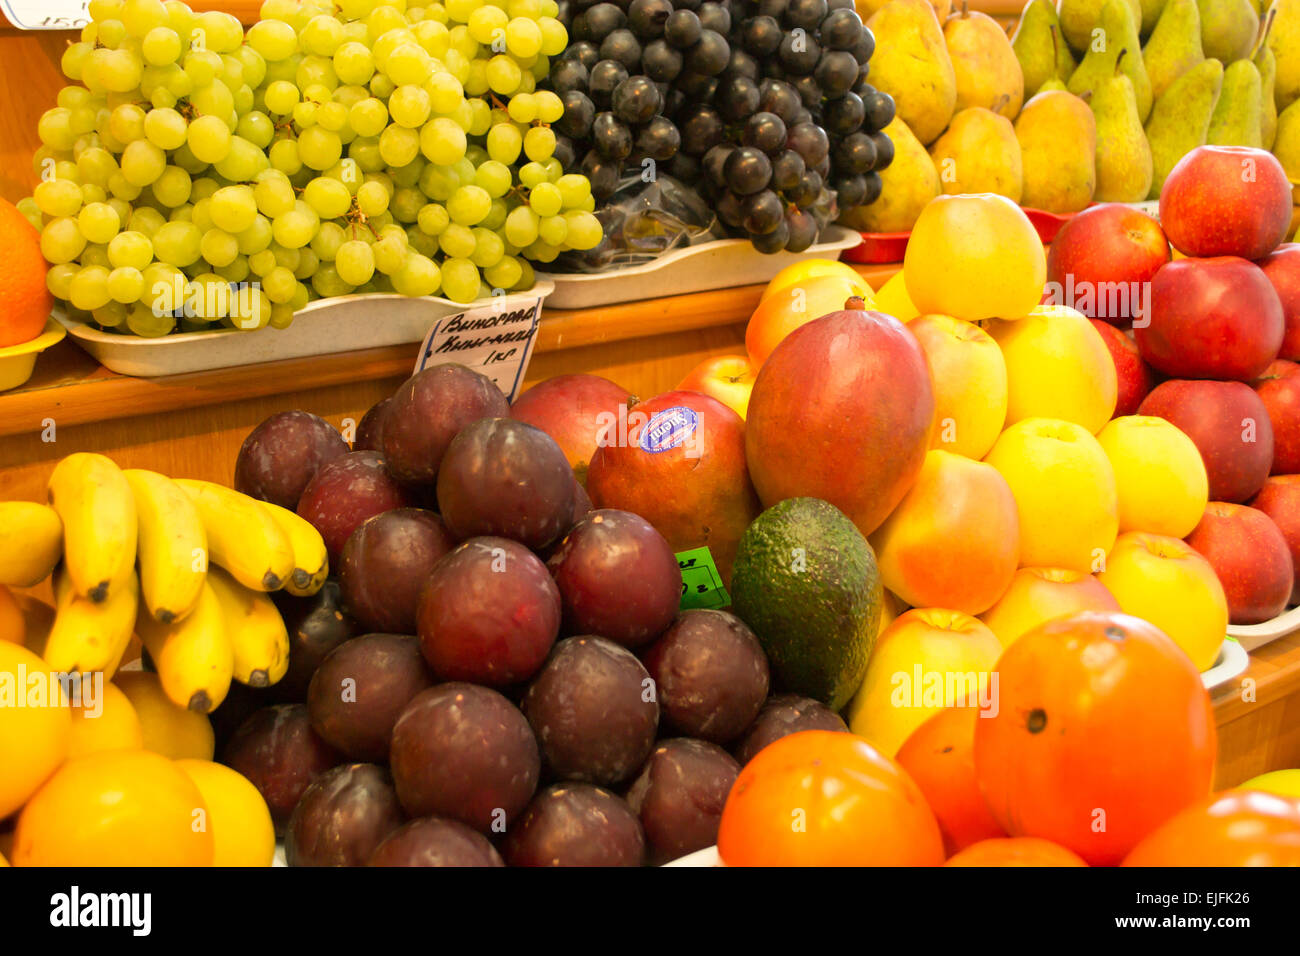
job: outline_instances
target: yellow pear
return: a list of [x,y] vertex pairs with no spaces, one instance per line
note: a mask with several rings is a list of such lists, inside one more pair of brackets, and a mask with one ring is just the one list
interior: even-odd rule
[[1276,57],[1276,75],[1274,88],[1275,106],[1279,113],[1300,97],[1300,0],[1274,0],[1271,10],[1275,12],[1274,24],[1266,41]]
[[969,11],[967,0],[962,0],[960,12],[954,14],[944,23],[943,32],[956,77],[956,111],[978,106],[993,110],[1012,120],[1018,115],[1024,100],[1024,79],[1021,67],[1007,35],[994,19],[983,13]]
[[[1014,125],[1022,156],[1023,182],[1022,205],[1055,213],[1077,212],[1087,206],[1092,200],[1096,185],[1096,124],[1092,111],[1084,100],[1066,91],[1050,90],[1034,95],[1025,105]],[[1068,150],[1061,149],[1063,143],[1071,144]]]
[[[865,22],[889,1],[887,0],[855,0],[855,7],[861,18]],[[951,0],[929,0],[935,11],[940,24],[952,13],[953,7]]]
[[956,105],[956,76],[935,11],[927,0],[890,0],[867,21],[876,41],[876,48],[870,62],[870,82],[878,89],[890,94],[895,101],[897,113],[921,143],[930,144],[941,134],[951,119]]
[[1023,173],[1020,148],[1013,125],[1005,116],[981,107],[972,107],[955,114],[948,130],[932,145],[930,152],[945,194],[994,193],[1020,203],[1023,191]]
[[911,229],[922,209],[942,191],[939,176],[926,150],[903,121],[897,116],[882,130],[894,145],[894,157],[889,166],[879,172],[882,184],[882,193],[874,203],[847,211],[840,221],[846,225],[864,232],[885,233],[905,232]]

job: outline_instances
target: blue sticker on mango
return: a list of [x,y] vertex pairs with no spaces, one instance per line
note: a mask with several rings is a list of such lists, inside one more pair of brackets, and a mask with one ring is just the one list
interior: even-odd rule
[[698,416],[694,409],[682,406],[676,406],[656,413],[641,430],[638,444],[642,450],[651,453],[661,453],[683,445],[698,428]]

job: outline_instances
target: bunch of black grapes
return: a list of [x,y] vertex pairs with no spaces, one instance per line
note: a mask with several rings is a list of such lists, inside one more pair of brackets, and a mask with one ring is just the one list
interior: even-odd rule
[[565,114],[557,124],[557,155],[568,170],[585,173],[599,202],[611,196],[623,176],[658,168],[704,195],[732,234],[747,236],[760,252],[802,251],[814,243],[823,228],[845,210],[875,201],[882,187],[878,172],[893,159],[893,143],[881,132],[894,116],[894,100],[868,83],[868,65],[875,39],[847,0],[564,0],[560,12],[572,42],[552,68],[549,82],[565,103]]

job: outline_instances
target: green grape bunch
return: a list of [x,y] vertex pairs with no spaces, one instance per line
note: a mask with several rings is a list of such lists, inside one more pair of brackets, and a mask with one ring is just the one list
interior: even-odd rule
[[179,330],[284,328],[309,300],[359,293],[438,294],[459,303],[533,286],[533,263],[549,263],[566,250],[589,250],[603,239],[588,178],[562,170],[551,125],[564,115],[560,97],[536,86],[569,41],[555,0],[265,0],[247,33],[236,17],[220,12],[195,13],[181,0],[90,0],[90,22],[62,55],[62,70],[71,82],[39,120],[34,166],[41,182],[18,206],[40,231],[49,289],[75,316],[110,330],[154,338]]

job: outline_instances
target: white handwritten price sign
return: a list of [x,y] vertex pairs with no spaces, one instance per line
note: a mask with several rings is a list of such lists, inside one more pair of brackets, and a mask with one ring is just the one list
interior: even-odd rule
[[88,0],[0,0],[0,9],[11,24],[22,30],[78,30],[91,21],[88,12]]
[[512,402],[520,390],[533,349],[539,325],[542,297],[498,296],[490,303],[444,317],[426,335],[413,372],[442,363],[454,363],[467,366],[489,377]]

